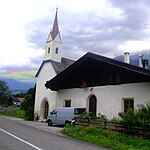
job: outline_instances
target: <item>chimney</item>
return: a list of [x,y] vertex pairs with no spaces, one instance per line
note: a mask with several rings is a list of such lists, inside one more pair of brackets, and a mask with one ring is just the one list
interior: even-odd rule
[[146,60],[143,60],[143,68],[148,69],[148,59],[144,59]]
[[143,54],[139,54],[139,67],[142,67],[143,69]]
[[129,52],[125,52],[124,55],[124,62],[129,64],[130,63]]

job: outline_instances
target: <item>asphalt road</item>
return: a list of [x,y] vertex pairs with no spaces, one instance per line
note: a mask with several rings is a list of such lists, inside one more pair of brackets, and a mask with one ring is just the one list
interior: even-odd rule
[[77,140],[64,136],[59,132],[62,128],[48,127],[46,124],[42,123],[31,122],[23,121],[19,121],[7,118],[1,117],[0,118],[0,150],[105,150],[107,149],[103,148],[84,142]]

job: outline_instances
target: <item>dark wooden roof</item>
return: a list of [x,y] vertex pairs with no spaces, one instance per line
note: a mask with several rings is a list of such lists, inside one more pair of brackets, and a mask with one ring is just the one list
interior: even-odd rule
[[95,54],[91,53],[87,53],[69,67],[50,80],[45,84],[46,87],[52,90],[56,91],[60,89],[77,88],[83,87],[82,86],[84,82],[84,86],[88,87],[95,86],[111,85],[122,84],[130,83],[145,82],[149,82],[150,80],[150,70],[145,69],[138,67],[122,62],[112,59]]
[[73,63],[76,61],[67,58],[63,58],[62,56],[61,61],[62,62],[58,62],[51,60],[47,60],[43,61],[38,71],[35,76],[36,77],[37,77],[41,70],[44,64],[47,63],[51,62],[52,65],[56,73],[57,74],[58,74],[64,70],[68,67]]

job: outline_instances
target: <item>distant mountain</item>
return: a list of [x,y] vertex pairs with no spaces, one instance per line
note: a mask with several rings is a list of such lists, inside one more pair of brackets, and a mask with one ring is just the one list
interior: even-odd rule
[[[130,64],[137,66],[139,65],[139,54],[143,54],[143,59],[148,59],[149,63],[148,67],[149,67],[150,70],[150,52],[149,51],[147,52],[142,52],[130,55]],[[116,57],[113,59],[120,61],[124,61],[124,55],[121,55]]]
[[24,91],[24,92],[31,88],[33,88],[35,84],[34,82],[24,82],[13,79],[7,78],[0,78],[0,80],[6,81],[8,86],[10,87],[8,88],[12,91]]

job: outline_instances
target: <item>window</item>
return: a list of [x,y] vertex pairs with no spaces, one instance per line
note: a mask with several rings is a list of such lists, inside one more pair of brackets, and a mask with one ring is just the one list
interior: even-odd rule
[[57,112],[55,108],[50,114],[57,114]]
[[135,109],[134,108],[134,100],[132,99],[124,99],[124,113],[126,113],[129,108]]
[[86,111],[86,109],[84,108],[75,108],[74,110],[74,114],[77,115],[78,115]]
[[56,47],[56,49],[55,53],[58,54],[58,47]]
[[71,100],[64,100],[64,107],[71,107]]
[[50,47],[48,47],[48,55],[50,52]]

